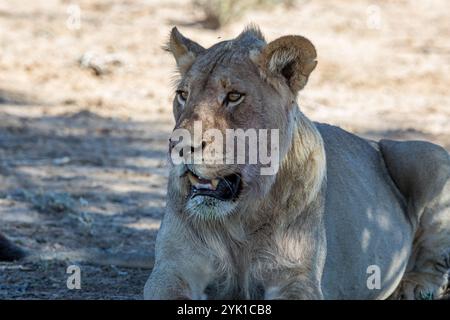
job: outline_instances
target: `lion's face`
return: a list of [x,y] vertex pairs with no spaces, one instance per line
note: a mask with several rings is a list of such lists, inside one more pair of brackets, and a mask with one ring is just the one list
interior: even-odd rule
[[[265,195],[274,181],[278,163],[267,163],[267,156],[273,161],[280,161],[288,151],[291,142],[293,119],[290,112],[295,105],[295,94],[304,84],[309,73],[301,79],[296,78],[295,71],[302,65],[295,59],[299,52],[287,47],[285,42],[281,43],[284,55],[274,49],[272,43],[267,45],[259,31],[252,29],[247,30],[234,40],[219,43],[208,49],[204,49],[197,44],[185,38],[174,28],[168,47],[175,57],[182,77],[178,82],[173,103],[173,111],[176,122],[174,133],[183,130],[191,135],[191,139],[171,137],[170,149],[171,157],[175,155],[183,160],[174,164],[173,172],[176,176],[175,183],[185,201],[185,210],[189,213],[203,218],[224,217],[238,208]],[[261,174],[263,167],[276,166],[270,174]],[[259,156],[266,156],[264,161]],[[230,133],[237,134],[237,138]],[[261,149],[263,143],[267,144]]]

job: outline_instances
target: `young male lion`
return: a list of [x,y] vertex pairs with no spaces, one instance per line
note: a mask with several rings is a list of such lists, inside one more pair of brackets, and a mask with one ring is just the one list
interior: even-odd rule
[[[376,142],[366,140],[333,126],[311,122],[302,114],[296,102],[297,92],[303,88],[316,65],[316,51],[310,41],[300,36],[285,36],[268,43],[257,28],[249,27],[235,39],[221,42],[207,49],[181,35],[174,27],[167,48],[175,57],[180,74],[173,110],[177,129],[193,130],[195,121],[201,121],[204,130],[213,128],[225,133],[226,129],[255,128],[278,129],[280,169],[273,175],[260,175],[261,164],[172,164],[168,188],[166,212],[157,238],[155,267],[145,286],[144,297],[151,299],[206,298],[249,299],[331,299],[440,298],[447,283],[450,247],[450,159],[447,151],[431,143],[415,141],[401,142],[386,140]],[[204,140],[199,144],[188,145],[188,151],[206,148],[212,141]],[[172,140],[170,150],[176,147]]]

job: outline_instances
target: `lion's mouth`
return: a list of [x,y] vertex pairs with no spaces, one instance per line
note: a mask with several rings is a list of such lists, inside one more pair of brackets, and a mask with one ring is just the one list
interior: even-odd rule
[[241,187],[241,178],[239,174],[234,174],[227,176],[223,177],[219,177],[212,179],[206,179],[199,176],[188,170],[187,175],[191,185],[190,193],[190,197],[194,198],[197,196],[207,196],[215,198],[221,200],[226,201],[235,200],[239,195]]

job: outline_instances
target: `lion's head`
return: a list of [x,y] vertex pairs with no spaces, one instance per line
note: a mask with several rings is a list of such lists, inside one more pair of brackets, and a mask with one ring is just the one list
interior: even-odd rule
[[[248,27],[235,39],[218,43],[207,49],[182,35],[176,28],[172,30],[167,48],[175,57],[180,76],[176,86],[173,108],[176,123],[174,131],[182,129],[194,135],[196,123],[200,123],[202,132],[211,131],[223,134],[224,139],[220,141],[226,151],[227,129],[242,129],[246,132],[250,129],[278,129],[279,159],[282,161],[289,149],[295,122],[296,95],[305,85],[310,74],[316,65],[316,51],[310,41],[300,36],[285,36],[267,44],[261,32],[256,27]],[[265,196],[275,180],[276,171],[271,175],[261,175],[261,168],[265,166],[259,161],[253,164],[249,160],[249,150],[256,145],[249,139],[243,139],[247,152],[244,163],[237,161],[238,151],[219,155],[221,162],[192,163],[192,155],[200,149],[204,161],[218,143],[216,137],[204,135],[199,139],[171,139],[170,152],[190,161],[184,161],[173,166],[171,182],[184,202],[184,209],[190,213],[203,217],[223,217],[249,202]]]

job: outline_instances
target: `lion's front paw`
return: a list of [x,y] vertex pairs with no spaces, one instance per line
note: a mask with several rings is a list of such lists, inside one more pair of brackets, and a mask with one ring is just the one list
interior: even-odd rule
[[390,297],[390,299],[411,300],[430,300],[437,299],[441,298],[445,290],[446,283],[445,279],[437,279],[437,277],[433,275],[417,273],[411,273],[406,276],[402,281],[399,286],[395,291]]
[[404,300],[432,300],[435,296],[434,290],[432,288],[419,284],[403,281],[401,285],[399,286],[391,297],[391,299]]

